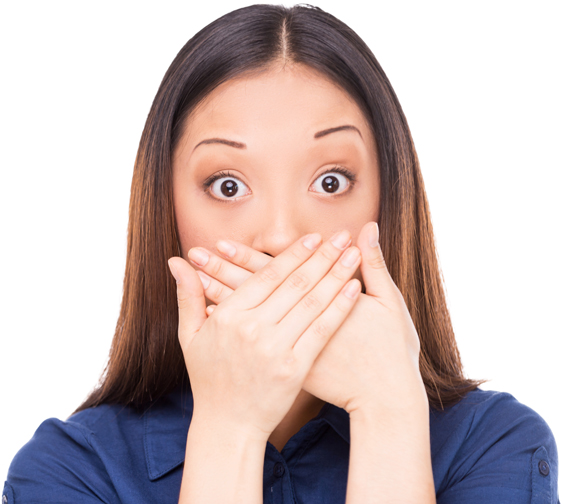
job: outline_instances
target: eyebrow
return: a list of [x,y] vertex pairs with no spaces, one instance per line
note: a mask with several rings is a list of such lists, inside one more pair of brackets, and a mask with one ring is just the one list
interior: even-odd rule
[[341,126],[335,127],[324,130],[318,132],[314,135],[314,139],[317,139],[326,136],[326,135],[340,131],[355,131],[360,135],[361,139],[362,137],[361,133],[358,128],[352,125],[343,125]]
[[206,144],[223,144],[232,147],[240,149],[245,149],[247,148],[246,144],[225,139],[219,138],[210,138],[212,139],[207,139],[200,142],[195,146],[193,150],[194,150],[201,145]]
[[[206,139],[200,142],[194,147],[193,151],[201,145],[206,144],[220,144],[225,145],[239,149],[245,149],[247,148],[246,144],[239,142],[234,141],[221,138],[209,138],[211,139]],[[343,131],[356,131],[362,139],[361,133],[358,128],[352,125],[344,125],[335,127],[323,130],[315,133],[314,138],[315,139],[321,138],[332,133]]]

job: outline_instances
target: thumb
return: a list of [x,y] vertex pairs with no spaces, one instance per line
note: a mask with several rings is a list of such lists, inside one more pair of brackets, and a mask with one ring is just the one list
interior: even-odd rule
[[366,294],[377,297],[386,297],[390,295],[395,291],[396,287],[386,267],[386,265],[379,242],[379,230],[377,222],[368,222],[362,229],[359,235],[357,245],[360,249],[362,258],[361,266],[361,272],[365,286]]
[[179,314],[179,325],[178,329],[180,342],[182,348],[187,348],[190,344],[193,338],[207,319],[206,310],[206,304],[203,287],[199,276],[194,269],[182,257],[173,257],[168,260],[169,268],[177,283],[177,295]]

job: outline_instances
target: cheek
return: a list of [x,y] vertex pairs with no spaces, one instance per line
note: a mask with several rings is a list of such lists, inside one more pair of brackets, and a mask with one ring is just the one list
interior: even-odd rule
[[240,237],[248,233],[248,225],[253,222],[251,216],[256,214],[245,215],[243,211],[235,210],[227,203],[223,204],[211,201],[211,199],[201,191],[196,181],[190,179],[184,174],[176,175],[173,182],[173,195],[174,213],[177,225],[182,256],[187,258],[187,253],[191,247],[203,247],[218,254],[215,245],[218,239],[232,239],[241,241]]
[[175,194],[174,203],[174,210],[179,236],[180,245],[182,257],[186,258],[190,248],[198,246],[209,248],[210,245],[214,244],[217,238],[215,236],[215,228],[205,217],[205,213],[199,208],[194,198],[189,198],[179,194]]
[[347,229],[351,233],[352,239],[352,243],[356,245],[361,230],[366,223],[373,221],[378,221],[378,199],[371,197],[350,200],[348,204],[336,205],[331,208],[325,208],[319,216],[318,222],[321,226],[317,230],[322,233],[324,240],[329,239],[332,234],[343,229]]
[[174,201],[174,208],[182,255],[185,259],[190,248],[195,247],[203,247],[217,254],[216,243],[219,239],[232,239],[238,241],[243,241],[243,237],[248,233],[248,228],[253,219],[238,215],[239,212],[229,211],[228,204],[222,204],[210,203],[204,199],[196,196],[188,197],[180,194]]

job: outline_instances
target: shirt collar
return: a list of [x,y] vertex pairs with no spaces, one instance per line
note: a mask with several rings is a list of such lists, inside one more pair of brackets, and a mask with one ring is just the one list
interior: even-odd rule
[[321,410],[316,419],[322,419],[328,423],[349,445],[350,442],[350,419],[349,414],[345,410],[330,403],[326,403]]
[[144,448],[147,467],[150,480],[154,481],[184,463],[187,434],[193,413],[193,397],[190,390],[178,388],[171,393],[157,401],[144,413]]
[[[148,474],[151,481],[158,479],[182,464],[184,460],[187,435],[193,412],[193,397],[190,389],[179,388],[168,395],[160,399],[144,413],[144,448]],[[315,419],[310,422],[320,421],[328,423],[349,445],[350,442],[350,433],[349,414],[343,409],[326,402]]]

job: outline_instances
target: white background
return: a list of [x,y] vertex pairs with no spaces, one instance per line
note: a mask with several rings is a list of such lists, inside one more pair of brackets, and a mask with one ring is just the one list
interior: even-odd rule
[[[120,306],[124,268],[129,191],[136,150],[148,111],[163,75],[178,51],[193,34],[218,16],[247,4],[243,2],[133,1],[51,2],[5,2],[1,18],[0,207],[1,222],[0,273],[0,479],[4,478],[11,459],[46,417],[66,418],[95,385],[105,363]],[[429,198],[454,327],[469,377],[491,379],[485,388],[509,392],[543,416],[562,444],[560,396],[562,275],[561,260],[561,66],[560,3],[556,1],[489,1],[457,2],[376,0],[368,2],[316,1],[317,5],[345,21],[366,41],[390,79],[408,119],[420,160]]]

